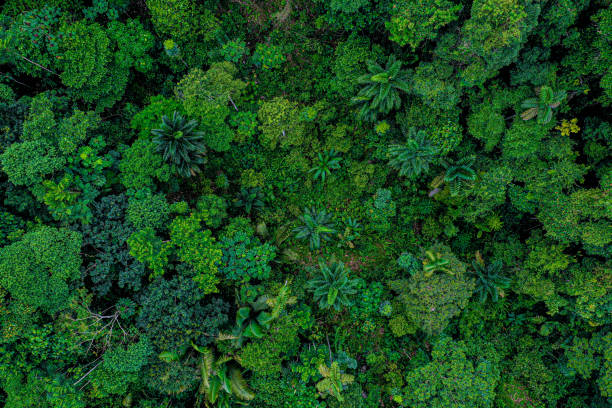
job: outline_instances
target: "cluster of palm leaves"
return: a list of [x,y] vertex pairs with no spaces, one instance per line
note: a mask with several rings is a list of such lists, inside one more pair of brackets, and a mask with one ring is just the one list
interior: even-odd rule
[[503,265],[501,261],[496,261],[490,264],[485,265],[482,259],[478,257],[475,261],[472,262],[473,270],[472,274],[476,281],[476,294],[478,295],[480,302],[484,302],[490,297],[495,303],[501,294],[503,297],[503,289],[509,288],[512,280],[502,274]]
[[388,154],[390,159],[389,164],[391,167],[399,171],[399,176],[406,176],[414,178],[428,171],[430,165],[437,159],[438,150],[427,138],[425,131],[411,127],[408,133],[406,143],[402,145],[391,145],[388,149]]
[[238,194],[238,195],[234,202],[234,205],[239,208],[244,208],[245,212],[249,214],[254,210],[258,211],[264,208],[264,195],[259,187],[250,187],[248,188],[242,187]]
[[324,210],[317,210],[312,207],[310,209],[306,208],[303,215],[299,217],[303,224],[303,225],[294,229],[293,231],[298,239],[307,239],[311,249],[319,249],[322,241],[331,241],[332,237],[336,232],[335,225],[332,214],[328,213]]
[[330,149],[318,154],[318,157],[314,164],[313,168],[309,171],[313,174],[314,181],[320,178],[322,182],[325,182],[326,177],[327,177],[331,174],[331,170],[338,169],[340,168],[340,163],[341,159],[338,155],[334,149]]
[[354,376],[347,374],[341,372],[338,361],[334,361],[329,368],[324,364],[320,364],[318,367],[319,372],[323,378],[316,384],[316,388],[324,399],[327,395],[332,395],[340,402],[344,401],[344,398],[341,393],[345,386],[346,385],[352,383],[354,380]]
[[543,86],[536,89],[536,93],[537,97],[524,100],[521,107],[528,109],[521,114],[521,118],[524,120],[529,120],[537,116],[537,122],[541,124],[549,123],[552,119],[553,109],[557,108],[566,97],[567,95],[565,91],[561,91],[555,92],[550,86]]
[[474,157],[465,157],[457,161],[453,162],[442,161],[442,165],[445,169],[444,173],[438,176],[432,181],[431,185],[433,189],[429,194],[430,198],[441,191],[441,186],[444,184],[448,185],[452,197],[457,196],[469,190],[472,186],[477,177],[476,171],[472,168],[474,161]]
[[409,92],[408,75],[407,71],[401,70],[402,62],[397,60],[393,55],[388,58],[385,68],[373,61],[367,61],[368,73],[358,78],[358,83],[363,85],[357,96],[352,98],[353,103],[362,105],[359,115],[361,119],[371,122],[375,121],[378,113],[387,114],[393,109],[398,109],[401,105],[400,91]]
[[338,312],[342,307],[352,305],[350,297],[357,293],[357,279],[349,279],[348,274],[348,270],[342,262],[332,262],[329,266],[323,262],[319,262],[319,274],[314,278],[308,281],[306,285],[307,289],[313,292],[315,302],[317,302],[322,309],[334,308]]
[[[204,396],[204,402],[207,407],[230,408],[234,402],[249,401],[253,399],[255,395],[248,387],[236,363],[232,364],[233,359],[228,356],[223,356],[216,358],[211,350],[207,348],[195,347],[198,352],[202,354],[200,366],[201,382],[199,389],[199,394]],[[237,398],[240,401],[235,401],[233,397]]]
[[188,177],[193,176],[201,171],[200,166],[206,162],[205,155],[206,151],[204,140],[203,132],[197,131],[198,122],[194,120],[188,120],[175,111],[171,117],[164,115],[162,118],[162,123],[160,128],[151,130],[154,136],[153,141],[155,143],[157,152],[162,154],[163,160],[173,165],[179,174],[184,177]]
[[444,182],[448,185],[452,196],[456,196],[472,184],[476,179],[476,173],[472,168],[475,159],[471,157],[466,157],[459,160],[452,164],[444,162],[443,165],[446,170],[444,176]]
[[431,251],[425,251],[426,258],[423,264],[423,269],[425,276],[429,277],[433,275],[434,272],[444,272],[452,275],[454,272],[448,267],[451,262],[447,259],[443,258],[441,254]]

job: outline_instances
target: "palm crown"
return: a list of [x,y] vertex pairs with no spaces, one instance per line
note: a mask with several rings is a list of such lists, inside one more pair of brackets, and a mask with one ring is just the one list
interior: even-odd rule
[[153,142],[155,143],[157,152],[162,154],[164,160],[171,163],[176,168],[179,175],[186,177],[190,177],[201,171],[199,166],[205,163],[205,154],[206,150],[203,139],[203,132],[197,131],[198,122],[194,120],[187,121],[182,115],[175,111],[170,119],[166,114],[162,119],[162,124],[160,128],[151,130],[154,137]]
[[552,110],[558,107],[565,98],[567,93],[563,91],[554,92],[552,88],[548,86],[543,86],[535,90],[538,97],[526,99],[521,106],[528,109],[521,114],[522,120],[529,120],[537,116],[538,123],[543,124],[549,123],[552,118]]
[[359,115],[363,120],[374,122],[378,113],[388,114],[392,109],[401,107],[401,100],[399,91],[409,92],[409,86],[407,80],[407,72],[401,69],[402,62],[397,60],[393,55],[388,58],[387,64],[384,69],[374,61],[368,61],[367,66],[369,73],[358,78],[358,83],[364,85],[356,97],[352,98],[353,103],[362,105]]
[[485,302],[489,296],[495,303],[500,295],[500,293],[503,297],[503,289],[507,289],[510,285],[511,279],[502,275],[502,271],[503,265],[501,261],[497,261],[485,266],[484,262],[480,259],[478,259],[472,263],[474,271],[472,274],[476,280],[476,293],[478,294],[480,302]]
[[322,241],[330,241],[332,237],[337,231],[335,228],[335,223],[332,219],[332,214],[328,213],[324,210],[319,211],[314,208],[306,208],[303,216],[300,216],[300,220],[303,222],[303,226],[298,227],[293,230],[296,234],[296,238],[301,239],[309,239],[310,249],[319,249]]
[[322,309],[327,309],[332,307],[338,312],[342,306],[350,306],[352,303],[349,297],[357,292],[357,279],[349,279],[347,269],[342,262],[334,262],[329,266],[322,262],[319,263],[320,270],[320,274],[307,282],[306,288],[314,292],[314,298]]
[[475,159],[471,157],[465,157],[452,164],[446,163],[442,163],[446,169],[443,180],[449,187],[452,196],[458,195],[463,188],[468,186],[475,181],[477,176],[475,171],[471,168]]
[[426,133],[422,130],[418,130],[414,127],[409,129],[407,140],[404,145],[391,145],[388,149],[388,154],[390,158],[389,165],[393,168],[399,171],[400,176],[405,176],[414,177],[418,176],[422,173],[426,173],[429,169],[429,165],[435,160],[439,150],[427,139]]

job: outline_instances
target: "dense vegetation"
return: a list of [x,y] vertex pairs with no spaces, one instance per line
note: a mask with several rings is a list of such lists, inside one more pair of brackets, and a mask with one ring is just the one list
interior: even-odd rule
[[612,6],[610,0],[5,0],[0,7],[0,405],[10,408],[183,407],[376,408],[603,408],[612,406],[612,110]]

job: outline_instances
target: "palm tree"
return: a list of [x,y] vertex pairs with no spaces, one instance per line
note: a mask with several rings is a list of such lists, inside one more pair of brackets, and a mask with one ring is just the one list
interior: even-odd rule
[[562,91],[554,92],[552,88],[548,86],[543,86],[536,89],[536,94],[538,97],[534,98],[530,98],[524,101],[521,106],[528,109],[521,114],[521,118],[526,121],[531,119],[537,116],[537,122],[541,124],[545,124],[551,121],[554,108],[557,108],[566,97],[566,92]]
[[195,131],[198,125],[197,121],[193,120],[188,121],[181,115],[175,111],[170,119],[166,114],[162,118],[162,124],[160,128],[151,131],[154,136],[153,142],[155,143],[157,152],[162,154],[164,160],[171,163],[176,169],[179,175],[186,177],[190,177],[201,171],[199,166],[205,163],[205,157],[206,149],[204,143],[203,132]]
[[353,103],[362,105],[359,115],[362,119],[370,122],[374,122],[378,113],[388,114],[392,109],[401,107],[401,100],[399,91],[409,92],[409,86],[407,80],[407,71],[401,70],[402,62],[397,60],[393,55],[388,58],[387,64],[384,69],[374,61],[368,61],[367,66],[369,73],[358,78],[358,83],[364,85],[356,97],[352,98]]
[[234,202],[235,207],[244,207],[247,214],[250,214],[253,209],[258,211],[264,208],[264,195],[259,187],[250,187],[248,188],[242,187],[237,197]]
[[298,239],[308,239],[311,250],[320,248],[321,241],[330,241],[333,234],[337,232],[335,228],[335,224],[332,219],[332,215],[323,210],[319,211],[314,208],[304,209],[304,215],[300,216],[300,220],[305,224],[296,228],[293,231]]
[[476,280],[476,292],[479,296],[480,302],[485,302],[489,296],[496,303],[500,295],[503,296],[503,289],[506,289],[510,287],[511,279],[502,275],[503,265],[501,261],[496,261],[491,264],[485,266],[484,262],[478,253],[477,258],[472,264],[474,270],[472,274]]
[[231,396],[243,401],[250,401],[255,397],[254,393],[249,389],[238,367],[229,364],[233,359],[227,355],[216,359],[211,349],[194,346],[198,352],[202,353],[201,364],[200,362],[201,383],[199,389],[199,394],[204,396],[204,402],[207,407],[231,407]]
[[354,379],[354,375],[345,374],[341,372],[338,362],[334,361],[329,368],[324,364],[319,364],[318,369],[323,379],[316,384],[317,389],[323,398],[327,397],[328,395],[332,395],[340,402],[344,401],[344,397],[340,394],[346,384],[352,383]]
[[330,149],[332,150],[327,150],[322,153],[318,153],[318,158],[310,172],[314,172],[313,178],[316,180],[320,177],[322,182],[325,182],[326,177],[330,175],[332,170],[340,168],[340,164],[341,158],[337,154],[334,149]]
[[357,279],[349,279],[347,269],[342,262],[334,262],[329,266],[322,262],[319,263],[320,271],[320,275],[307,282],[306,288],[314,293],[314,299],[322,309],[327,309],[333,307],[337,312],[344,306],[350,306],[353,302],[348,298],[357,293]]
[[443,162],[443,165],[446,169],[443,180],[449,187],[452,196],[458,195],[462,189],[470,185],[474,181],[476,180],[476,173],[472,168],[474,158],[470,157],[466,157],[452,164]]
[[425,276],[429,277],[432,276],[434,272],[438,271],[447,273],[453,276],[454,272],[446,266],[449,265],[450,261],[442,257],[441,254],[430,251],[425,251],[426,257],[423,263],[423,271],[425,272]]
[[413,126],[409,131],[406,143],[403,145],[389,145],[388,154],[390,158],[389,165],[393,168],[399,171],[400,176],[416,177],[428,171],[430,165],[436,158],[438,150],[427,138],[426,133],[422,130],[417,130]]

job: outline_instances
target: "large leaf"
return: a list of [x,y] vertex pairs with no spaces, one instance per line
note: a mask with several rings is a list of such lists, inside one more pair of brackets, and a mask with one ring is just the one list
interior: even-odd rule
[[233,394],[238,398],[242,400],[251,400],[256,396],[248,387],[245,380],[244,380],[240,371],[236,368],[232,368],[230,371],[230,375],[231,387]]
[[263,336],[263,332],[261,326],[256,322],[250,322],[245,329],[243,333],[244,337],[258,338],[262,338]]
[[266,312],[262,312],[257,316],[257,320],[261,326],[267,329],[269,328],[270,324],[270,322],[274,320],[273,316],[270,314]]
[[236,322],[238,326],[242,326],[242,325],[248,318],[250,314],[250,308],[248,307],[243,307],[238,310],[236,317]]
[[328,292],[327,297],[327,305],[331,306],[332,305],[334,304],[338,295],[338,290],[336,287],[332,287]]
[[161,353],[160,353],[158,357],[163,361],[169,363],[173,361],[178,361],[179,359],[179,354],[175,352],[165,351]]

